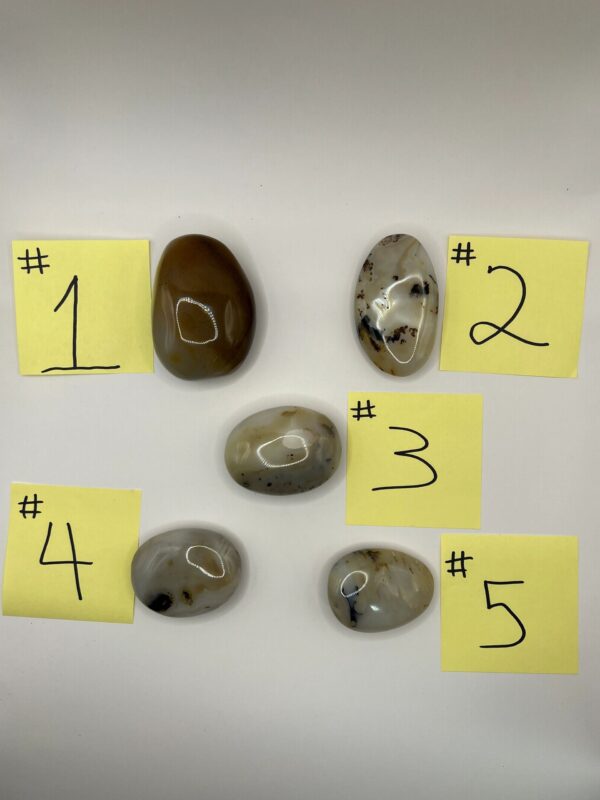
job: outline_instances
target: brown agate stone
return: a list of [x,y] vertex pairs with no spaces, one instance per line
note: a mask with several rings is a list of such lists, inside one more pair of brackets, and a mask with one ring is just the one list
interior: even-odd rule
[[250,348],[254,334],[255,310],[252,289],[241,267],[229,249],[220,241],[204,235],[185,235],[171,241],[165,249],[160,260],[155,281],[153,307],[153,336],[155,350],[162,364],[173,374],[184,379],[198,379],[224,375],[235,369],[245,358]]

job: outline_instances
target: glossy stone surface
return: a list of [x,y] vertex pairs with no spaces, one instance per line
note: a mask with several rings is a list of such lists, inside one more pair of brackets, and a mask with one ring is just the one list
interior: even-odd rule
[[305,492],[322,484],[331,477],[339,463],[341,452],[340,438],[334,425],[328,417],[310,409],[296,406],[284,406],[264,410],[248,417],[238,424],[229,435],[225,450],[225,460],[228,471],[236,482],[248,489],[265,494],[284,495]]
[[421,614],[429,605],[433,595],[434,581],[431,572],[421,561],[402,552],[390,549],[361,549],[344,554],[332,567],[328,581],[328,599],[333,612],[342,624],[357,631],[372,632],[384,631],[406,624]]
[[367,258],[358,277],[355,294],[355,320],[361,344],[371,361],[383,371],[393,375],[403,376],[411,374],[423,366],[430,354],[435,340],[438,312],[438,289],[432,264],[423,246],[413,236],[396,234],[384,238],[376,245]]
[[155,281],[153,304],[153,334],[155,351],[163,365],[176,376],[187,380],[220,376],[231,372],[244,360],[252,344],[255,321],[255,310],[252,289],[242,269],[231,251],[218,240],[202,235],[186,235],[173,240],[166,247],[160,260]]
[[181,528],[156,535],[140,546],[132,560],[131,579],[135,594],[142,603],[152,610],[165,616],[184,617],[202,614],[218,607],[227,601],[237,588],[241,575],[241,561],[239,553],[229,540],[218,532],[197,528]]

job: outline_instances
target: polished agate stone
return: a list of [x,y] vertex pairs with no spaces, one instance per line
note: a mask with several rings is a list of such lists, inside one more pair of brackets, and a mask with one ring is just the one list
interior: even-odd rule
[[235,481],[245,488],[265,494],[284,495],[305,492],[319,486],[329,479],[338,466],[341,452],[340,438],[334,425],[328,417],[311,409],[295,406],[284,406],[264,410],[246,418],[233,429],[226,442],[225,461],[228,471]]
[[252,344],[255,321],[255,309],[252,289],[241,267],[229,249],[218,240],[202,235],[186,235],[173,240],[165,248],[159,263],[155,282],[152,319],[154,346],[160,361],[172,374],[185,379],[196,379],[220,376],[231,372],[244,360]]
[[430,354],[435,340],[438,312],[438,289],[432,264],[425,250],[418,240],[406,234],[395,234],[383,238],[369,254],[359,274],[355,294],[355,319],[361,345],[372,362],[383,371],[393,375],[403,376],[411,374],[423,366]]
[[433,593],[434,583],[432,573],[421,561],[402,552],[391,549],[360,549],[345,554],[331,568],[328,581],[328,598],[332,611],[340,622],[347,627],[358,631],[371,632],[385,631],[406,624],[418,616],[429,606]]
[[131,569],[131,579],[135,594],[142,603],[152,610],[165,616],[184,617],[199,615],[219,607],[229,599],[239,585],[241,574],[241,558],[233,544],[224,536],[214,531],[198,528],[180,528],[156,535],[140,546],[133,558]]

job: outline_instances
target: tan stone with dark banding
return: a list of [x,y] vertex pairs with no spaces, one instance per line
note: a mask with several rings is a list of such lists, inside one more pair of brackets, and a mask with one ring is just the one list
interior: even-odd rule
[[162,364],[177,377],[188,379],[208,378],[227,374],[239,366],[246,356],[252,343],[255,323],[255,309],[252,289],[241,267],[229,249],[218,240],[202,235],[186,235],[173,240],[166,246],[159,263],[155,283],[153,305],[153,334],[155,350]]

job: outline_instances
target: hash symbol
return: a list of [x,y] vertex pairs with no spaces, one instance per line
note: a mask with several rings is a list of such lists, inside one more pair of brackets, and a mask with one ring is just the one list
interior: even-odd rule
[[26,270],[29,275],[33,269],[38,269],[43,276],[43,270],[51,266],[48,264],[44,264],[42,260],[49,256],[46,254],[42,254],[39,247],[36,247],[36,256],[30,255],[29,249],[26,249],[25,257],[17,257],[17,260],[22,260],[26,262],[25,266],[20,267],[22,270]]
[[[462,549],[460,556],[456,555],[455,551],[452,551],[451,558],[445,561],[446,564],[450,564],[450,568],[446,571],[453,576],[460,573],[466,579],[466,575],[465,560],[473,560],[474,557],[466,556]],[[457,568],[457,563],[461,565]]]
[[23,518],[30,516],[34,518],[42,512],[37,507],[44,502],[38,499],[37,493],[35,493],[30,501],[27,494],[18,504],[21,507],[19,512]]
[[351,411],[356,412],[352,416],[354,419],[359,420],[363,418],[375,418],[376,416],[372,411],[375,407],[368,398],[364,407],[359,399],[357,406],[350,409]]
[[452,252],[456,254],[450,259],[458,264],[463,261],[465,262],[467,267],[470,266],[471,260],[476,260],[476,256],[474,254],[474,250],[469,241],[464,249],[462,242],[459,242]]

